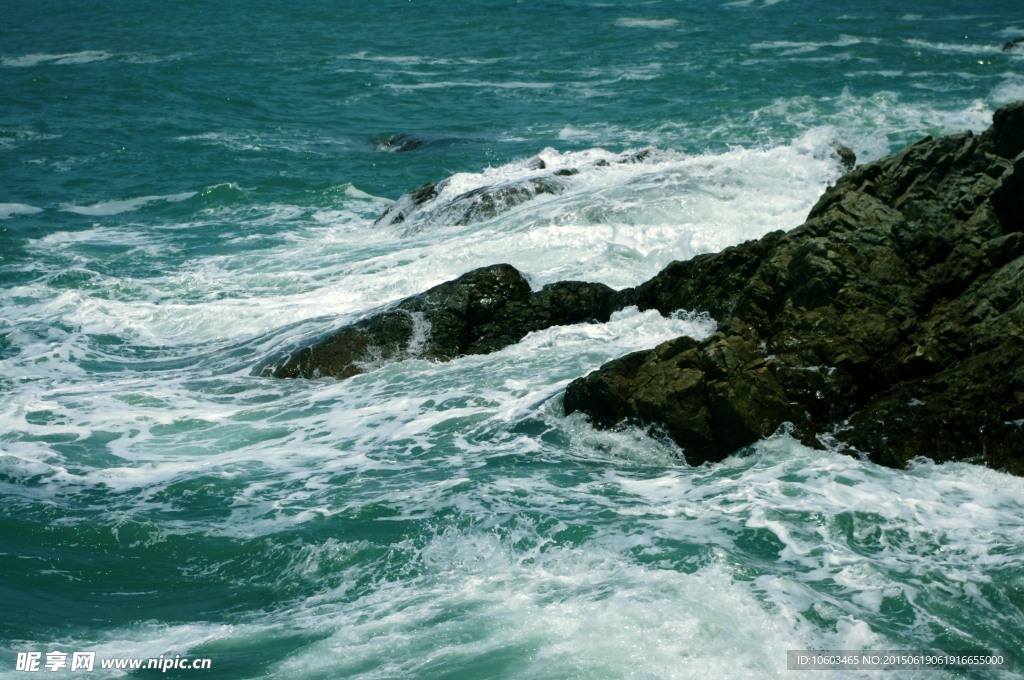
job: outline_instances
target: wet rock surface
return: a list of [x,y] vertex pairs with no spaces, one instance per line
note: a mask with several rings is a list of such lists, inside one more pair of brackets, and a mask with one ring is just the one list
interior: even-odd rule
[[490,353],[517,342],[530,332],[554,326],[589,321],[606,322],[613,310],[614,291],[601,283],[561,282],[548,285],[535,293],[520,272],[510,265],[501,264],[478,269],[404,300],[393,307],[339,330],[311,346],[301,350],[279,365],[265,369],[264,373],[283,378],[350,377],[374,368],[384,362],[408,358],[447,360],[466,355]]
[[1024,475],[1024,155],[1024,102],[997,111],[993,127],[978,137],[969,133],[918,142],[898,154],[858,167],[823,195],[801,227],[668,267],[652,280],[623,294],[623,301],[667,313],[680,308],[709,312],[721,322],[718,331],[700,344],[685,337],[618,359],[567,386],[565,411],[584,411],[600,427],[626,422],[658,426],[682,447],[689,463],[717,460],[791,422],[796,436],[814,446],[829,445],[891,466],[903,466],[916,455],[938,460],[974,460]]
[[426,139],[409,133],[401,133],[390,136],[383,140],[378,144],[378,148],[383,151],[398,153],[402,153],[416,150],[425,146],[428,142]]
[[[567,179],[580,173],[577,168],[562,168],[540,175],[516,179],[468,190],[442,200],[443,192],[456,193],[449,190],[451,178],[424,185],[401,196],[375,220],[374,226],[385,227],[404,225],[403,235],[411,235],[431,226],[463,226],[488,220],[542,195],[559,195],[568,188]],[[624,153],[614,160],[615,165],[644,163],[652,157],[653,149],[646,148],[637,151]],[[549,170],[545,161],[538,156],[526,162],[526,169],[533,171]],[[595,166],[608,166],[613,164],[601,159]],[[405,135],[395,137],[400,141]]]
[[[681,309],[708,313],[720,323],[716,332],[702,341],[681,337],[613,361],[567,386],[565,412],[585,412],[597,427],[637,424],[656,428],[678,444],[691,464],[719,460],[788,424],[802,442],[866,456],[882,464],[901,467],[914,457],[982,462],[1024,475],[1024,101],[998,110],[988,131],[925,139],[894,155],[855,168],[821,196],[803,226],[671,265],[641,286],[616,292],[601,284],[562,282],[533,293],[524,277],[508,264],[485,267],[438,286],[335,333],[267,372],[279,377],[352,376],[383,362],[412,356],[439,360],[494,351],[542,328],[586,321],[605,322],[614,310],[631,305],[668,314]],[[439,185],[426,185],[389,208],[392,223],[438,195]],[[517,188],[498,187],[503,196],[516,196]],[[531,183],[524,193],[544,190]],[[554,175],[532,181],[559,181]]]
[[419,219],[418,223],[406,229],[406,234],[416,233],[425,227],[440,224],[451,226],[467,225],[487,220],[541,195],[562,193],[566,187],[557,174],[546,176],[529,178],[471,190],[460,194],[440,205],[427,207],[446,187],[448,180],[427,184],[402,196],[375,220],[375,226],[390,226],[406,223],[415,213]]

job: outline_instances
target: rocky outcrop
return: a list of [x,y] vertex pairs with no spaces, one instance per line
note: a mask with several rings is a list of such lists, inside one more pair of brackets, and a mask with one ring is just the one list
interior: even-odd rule
[[405,234],[414,233],[434,224],[453,225],[468,225],[492,218],[540,195],[562,193],[566,187],[556,174],[547,176],[527,178],[479,188],[462,193],[438,205],[424,207],[436,199],[446,187],[448,180],[427,184],[402,196],[379,216],[374,224],[385,227],[405,223],[413,214],[418,214],[419,220],[415,226],[406,229]]
[[301,350],[280,364],[264,369],[264,373],[283,378],[350,377],[390,361],[414,357],[435,360],[448,360],[459,356],[489,353],[517,342],[530,332],[556,325],[595,321],[607,321],[615,305],[616,292],[602,284],[575,282],[555,282],[534,293],[524,276],[510,265],[500,264],[471,271],[455,280],[443,283],[421,294],[405,299],[393,307],[339,330],[311,346]]
[[[410,235],[432,226],[463,226],[485,221],[510,210],[539,196],[561,194],[568,188],[567,179],[579,173],[576,168],[562,168],[542,174],[508,180],[459,193],[449,198],[443,195],[451,183],[451,178],[424,185],[401,196],[374,221],[376,227],[404,226],[403,235]],[[647,148],[637,151],[624,153],[614,160],[614,164],[633,164],[646,162],[652,155],[654,149]],[[525,168],[530,171],[542,171],[550,169],[542,158],[536,157],[526,162]],[[608,166],[613,164],[601,159],[595,166]],[[394,138],[398,142],[403,142],[405,135]]]
[[[631,305],[668,314],[681,309],[710,313],[719,323],[717,331],[703,341],[681,337],[613,361],[568,386],[564,399],[565,412],[584,411],[599,428],[627,423],[653,427],[676,441],[692,464],[719,460],[788,424],[795,436],[811,446],[829,446],[898,467],[919,455],[938,460],[973,460],[1024,475],[1024,102],[1000,108],[987,132],[925,139],[892,156],[857,167],[821,196],[803,226],[671,265],[641,286],[617,292],[599,284],[562,282],[533,293],[524,277],[508,264],[484,268],[438,286],[345,328],[267,371],[278,377],[352,376],[385,361],[411,356],[442,360],[501,349],[535,330],[561,324],[607,320],[613,310]],[[439,185],[428,185],[403,197],[412,209],[436,198]]]
[[802,227],[670,266],[649,282],[622,294],[622,301],[667,312],[680,308],[707,311],[720,321],[718,331],[701,343],[685,337],[618,359],[568,386],[564,401],[566,412],[584,411],[601,427],[626,422],[657,426],[682,447],[690,463],[718,460],[792,422],[794,434],[810,445],[831,445],[898,467],[919,454],[937,460],[979,460],[1024,475],[1024,113],[1022,102],[997,111],[992,128],[978,137],[969,133],[918,142],[897,155],[858,167],[822,196]]

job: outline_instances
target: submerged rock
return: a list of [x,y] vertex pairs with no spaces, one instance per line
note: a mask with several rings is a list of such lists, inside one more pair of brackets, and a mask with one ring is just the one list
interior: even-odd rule
[[415,211],[428,202],[436,198],[442,187],[435,183],[428,183],[418,188],[404,194],[385,210],[374,222],[374,226],[388,226],[401,224]]
[[979,137],[969,133],[920,141],[897,154],[856,168],[822,196],[802,227],[669,266],[649,282],[621,294],[621,300],[667,313],[682,308],[712,313],[720,322],[717,332],[700,343],[684,337],[619,359],[568,385],[564,401],[566,412],[582,411],[603,428],[625,422],[658,426],[682,448],[691,463],[718,460],[792,422],[795,436],[813,446],[831,445],[891,466],[903,466],[916,455],[942,460],[977,460],[1024,475],[1024,113],[1024,102],[999,109],[992,127]]
[[1024,37],[1020,37],[1013,40],[1006,42],[1002,47],[1002,51],[1024,50]]
[[561,171],[550,175],[523,179],[482,187],[459,194],[453,198],[436,205],[425,205],[435,200],[448,184],[448,180],[427,184],[402,196],[375,220],[374,225],[385,227],[404,223],[415,215],[417,223],[415,227],[407,230],[407,234],[416,232],[427,226],[438,224],[449,226],[462,226],[487,220],[543,194],[560,194],[567,186],[558,178],[565,176]]
[[402,153],[415,150],[423,147],[427,144],[427,140],[417,136],[407,133],[401,133],[386,138],[378,144],[378,148],[383,151],[398,153]]
[[[401,196],[375,220],[374,226],[385,227],[407,224],[404,235],[416,233],[429,226],[463,226],[488,220],[542,195],[559,195],[569,187],[565,179],[579,174],[578,168],[562,168],[540,175],[510,180],[466,191],[449,198],[442,196],[451,184],[451,178],[424,185]],[[653,157],[654,150],[648,147],[637,151],[621,153],[615,160],[615,165],[645,163]],[[549,170],[547,163],[539,155],[524,162],[528,171]],[[597,167],[606,167],[611,165],[607,160],[600,160],[593,164]]]
[[341,329],[309,347],[303,349],[279,365],[265,369],[264,373],[283,378],[350,377],[389,361],[407,358],[446,360],[465,355],[490,353],[517,342],[530,332],[554,326],[589,321],[606,322],[612,312],[614,291],[603,284],[576,282],[558,282],[533,293],[524,276],[510,265],[501,264],[478,269],[402,301],[389,309]]

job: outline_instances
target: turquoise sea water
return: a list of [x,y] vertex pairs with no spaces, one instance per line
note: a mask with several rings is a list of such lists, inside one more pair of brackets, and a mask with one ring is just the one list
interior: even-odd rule
[[[1024,650],[1024,480],[973,465],[920,462],[901,472],[802,446],[783,432],[718,465],[687,468],[679,451],[635,431],[597,432],[559,408],[564,385],[614,357],[684,333],[700,337],[715,328],[713,319],[623,310],[609,322],[548,329],[498,353],[446,362],[401,361],[346,381],[277,381],[252,375],[260,361],[482,264],[510,262],[536,285],[569,278],[633,286],[669,263],[800,223],[818,196],[842,171],[832,145],[843,142],[869,161],[924,135],[985,128],[996,106],[1024,97],[1024,51],[1004,52],[1001,44],[1024,34],[1024,13],[1006,1],[903,3],[786,0],[603,2],[147,2],[5,1],[0,18],[0,675],[14,678],[18,652],[95,651],[98,657],[208,657],[220,678],[755,678],[787,676],[787,649],[1013,650]],[[563,195],[538,197],[496,218],[464,227],[439,223],[374,228],[373,221],[400,193],[448,177],[460,191],[525,177],[538,154],[550,168],[577,168]],[[598,164],[649,146],[653,153],[640,165]],[[396,154],[384,142],[404,132],[425,144]],[[813,677],[890,677],[889,673],[817,673]],[[911,670],[899,677],[956,677],[956,673]]]

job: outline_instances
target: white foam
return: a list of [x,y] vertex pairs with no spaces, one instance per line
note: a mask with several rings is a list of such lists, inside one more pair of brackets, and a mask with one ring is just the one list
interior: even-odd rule
[[15,480],[24,481],[32,478],[36,478],[53,473],[57,468],[38,459],[20,456],[8,453],[0,453],[0,474]]
[[1005,80],[992,91],[991,96],[992,100],[998,104],[1006,104],[1021,100],[1024,100],[1024,76],[1017,74],[1011,74],[1006,77]]
[[[350,380],[276,381],[248,375],[256,362],[481,265],[508,260],[529,275],[533,286],[571,278],[633,286],[668,263],[799,224],[821,191],[841,173],[832,145],[843,140],[865,160],[889,151],[888,136],[987,125],[994,101],[1018,91],[1020,78],[1009,72],[995,77],[992,98],[933,109],[889,93],[784,99],[711,132],[668,122],[656,130],[581,123],[561,130],[565,142],[657,148],[641,163],[626,163],[612,150],[541,151],[546,170],[532,170],[527,159],[454,176],[439,203],[462,192],[572,169],[561,195],[539,197],[491,220],[410,234],[370,226],[386,202],[347,184],[315,207],[223,200],[178,224],[80,226],[25,243],[38,274],[0,292],[4,341],[0,373],[12,388],[0,400],[0,494],[61,509],[88,508],[80,519],[122,537],[129,522],[152,522],[141,544],[157,549],[172,536],[232,546],[230,551],[197,552],[181,564],[182,579],[217,573],[219,589],[275,584],[275,606],[250,610],[234,626],[134,624],[74,642],[109,656],[154,656],[212,642],[256,644],[269,632],[297,632],[318,639],[266,672],[292,677],[427,677],[485,660],[508,664],[493,673],[519,677],[785,677],[785,648],[926,648],[959,623],[949,610],[974,608],[993,628],[963,632],[970,646],[984,646],[986,631],[1021,626],[999,595],[1012,588],[1024,539],[1021,480],[977,467],[917,462],[905,472],[806,448],[782,434],[720,464],[687,469],[676,446],[636,429],[597,432],[579,415],[563,418],[559,401],[566,384],[611,359],[684,334],[702,339],[715,329],[711,319],[622,309],[606,324],[578,324],[539,331],[498,352],[441,363],[415,360],[387,364]],[[178,139],[251,152],[281,146],[315,150],[319,140],[269,137],[255,132],[212,132]],[[98,219],[193,194],[168,194],[64,207]],[[410,68],[437,62],[428,56],[362,54],[343,56],[371,68]],[[667,66],[653,61],[639,67],[604,67],[582,75],[592,80],[656,78]],[[189,255],[180,235],[210,229],[230,250]],[[768,54],[854,46],[859,38],[843,37],[830,43],[763,44]],[[438,79],[440,87],[549,87],[548,83],[494,83],[458,76]],[[623,18],[623,29],[669,30],[678,20]],[[769,140],[757,117],[790,122],[794,131]],[[678,139],[693,140],[688,155],[668,148]],[[160,274],[146,269],[147,257],[165,264]],[[198,479],[206,498],[188,495]]]
[[[336,633],[284,666],[286,672],[305,674],[317,671],[347,676],[381,658],[392,660],[381,665],[379,672],[396,678],[429,675],[431,670],[497,654],[502,650],[521,650],[512,672],[516,677],[535,678],[590,676],[627,677],[781,677],[783,664],[767,650],[770,636],[785,644],[796,644],[793,635],[764,612],[750,595],[731,587],[728,571],[713,565],[693,575],[639,567],[604,549],[538,548],[524,556],[499,537],[447,534],[440,535],[424,552],[425,573],[408,584],[389,585],[359,601],[360,606],[373,615],[365,617],[344,613],[331,623]],[[463,614],[455,618],[439,617],[431,603],[448,602]],[[322,617],[302,617],[305,626]],[[523,539],[533,538],[524,526]]]
[[[722,7],[750,7],[754,5],[755,0],[733,0],[733,1],[724,3]],[[765,7],[775,5],[782,0],[764,0],[759,7]]]
[[179,194],[146,196],[130,199],[106,201],[86,206],[64,204],[60,207],[62,211],[88,216],[109,216],[134,211],[148,204],[156,202],[180,202],[195,196],[198,192],[184,192]]
[[[580,454],[596,453],[594,473],[578,470],[578,483],[556,484],[543,472],[502,473],[481,484],[478,471],[421,489],[379,493],[372,499],[395,509],[398,519],[428,518],[431,508],[453,508],[475,520],[463,529],[448,525],[421,545],[406,541],[395,548],[394,558],[414,565],[405,579],[386,579],[353,599],[351,576],[280,615],[301,629],[328,631],[326,638],[282,663],[285,674],[420,675],[512,649],[515,677],[561,677],[584,673],[617,676],[690,677],[695,672],[714,677],[784,677],[785,649],[877,649],[893,644],[870,623],[887,602],[909,596],[920,623],[902,631],[904,643],[927,648],[938,620],[912,583],[938,577],[949,566],[956,596],[985,597],[973,584],[996,564],[972,566],[984,553],[957,553],[972,544],[997,553],[1021,538],[1019,483],[996,500],[984,490],[995,478],[964,485],[962,469],[927,470],[958,485],[955,489],[933,491],[934,478],[888,486],[904,472],[873,468],[855,460],[807,450],[783,435],[758,446],[755,456],[697,469],[673,467],[663,458],[607,457],[602,448],[584,444]],[[979,501],[980,527],[1001,527],[979,541],[959,522],[950,534],[940,523],[963,513],[942,494],[966,492]],[[328,540],[322,547],[308,546],[295,555],[293,571],[315,574],[337,557],[359,548]],[[777,563],[765,562],[749,572],[742,542],[758,534],[767,531],[782,546]],[[523,441],[500,442],[474,447],[466,441],[465,457],[436,462],[475,470],[471,457],[499,447],[522,449]],[[908,538],[915,544],[884,547],[880,558],[866,557],[855,542],[871,540],[877,530],[887,541]],[[928,554],[937,540],[950,551],[940,570],[929,570],[915,552]],[[693,561],[673,561],[683,545],[696,551]],[[921,496],[938,517],[920,514],[921,504],[906,503]],[[853,545],[842,522],[853,516]],[[611,497],[607,489],[618,485],[627,495]],[[565,538],[585,527],[585,541]],[[997,518],[984,515],[1005,502]],[[1009,554],[998,564],[1013,568]]]
[[[555,398],[566,382],[619,354],[650,346],[680,334],[706,335],[714,325],[708,319],[683,316],[667,319],[652,311],[640,313],[634,309],[616,313],[609,323],[557,327],[529,335],[521,342],[491,356],[465,358],[443,364],[415,361],[392,364],[344,383],[271,382],[246,377],[248,362],[239,371],[246,392],[276,394],[271,422],[245,400],[228,402],[187,386],[188,374],[135,372],[130,361],[120,360],[126,374],[87,386],[87,395],[72,387],[84,378],[82,370],[66,371],[73,354],[96,355],[96,348],[80,340],[65,343],[62,357],[51,357],[51,371],[30,351],[25,355],[38,388],[2,416],[15,429],[41,436],[73,432],[83,439],[95,430],[125,433],[107,447],[125,463],[82,469],[72,476],[63,472],[49,481],[54,485],[94,485],[147,496],[176,481],[200,474],[229,479],[254,462],[279,469],[271,488],[252,487],[231,521],[221,526],[220,531],[278,531],[303,520],[324,476],[351,469],[366,471],[392,466],[412,472],[424,465],[438,465],[429,455],[392,457],[396,450],[442,450],[438,443],[457,421],[491,430],[535,415],[538,404]],[[40,453],[28,448],[7,462],[20,461],[17,476],[45,474],[55,465],[63,471],[61,456],[33,469],[23,467]],[[302,507],[302,513],[261,513],[262,498],[271,493],[287,507]],[[403,491],[394,501],[405,508],[428,501],[432,492],[426,488],[420,501]],[[26,420],[29,412],[48,411],[49,425],[31,425]],[[80,321],[84,325],[98,313],[86,308]],[[336,447],[347,441],[356,445],[343,454]],[[296,488],[282,502],[281,485]],[[197,358],[215,370],[213,356]],[[315,511],[327,516],[338,511],[320,508]],[[20,370],[5,371],[12,378],[20,377]],[[96,326],[87,332],[111,331]],[[443,465],[460,465],[451,459]]]
[[[652,276],[670,261],[720,249],[776,229],[788,229],[800,224],[825,186],[839,176],[840,168],[831,148],[836,136],[835,129],[821,128],[809,132],[793,144],[772,149],[737,149],[721,154],[688,155],[650,150],[642,163],[621,162],[627,157],[600,149],[561,153],[548,148],[538,155],[547,167],[537,171],[528,160],[450,177],[437,196],[418,208],[399,226],[399,234],[412,234],[404,253],[414,256],[405,272],[436,271],[439,264],[456,275],[473,267],[505,260],[533,275],[537,284],[572,278],[604,282],[615,287],[634,285]],[[446,226],[447,204],[468,192],[549,176],[558,171],[576,173],[565,177],[554,176],[565,188],[559,196],[541,195],[485,222],[464,227]]]
[[257,141],[260,138],[254,134],[233,134],[225,133],[210,132],[194,135],[177,136],[174,140],[182,142],[199,142],[222,146],[239,151],[260,151],[263,149],[262,144]]
[[[779,99],[744,119],[744,126],[753,125],[762,117],[787,120],[799,129],[810,130],[828,128],[834,129],[842,142],[854,150],[860,164],[894,152],[903,145],[915,141],[926,134],[952,134],[968,129],[979,132],[991,125],[992,104],[979,100],[968,101],[956,100],[956,106],[945,108],[906,102],[897,92],[879,91],[868,97],[858,97],[845,88],[838,96],[827,100],[803,96]],[[738,124],[734,123],[721,126],[721,134],[734,134]]]
[[0,60],[0,66],[15,67],[30,67],[48,63],[59,65],[71,65],[88,63],[110,59],[112,55],[106,51],[89,50],[73,53],[63,53],[59,54],[41,53],[25,55],[18,57],[5,57]]
[[141,53],[135,54],[127,54],[123,56],[123,60],[127,63],[132,64],[150,64],[174,61],[178,61],[187,57],[187,54],[180,54],[160,55]]
[[794,41],[780,40],[759,42],[751,45],[751,49],[760,50],[782,50],[781,54],[785,56],[816,51],[825,47],[847,47],[857,45],[864,42],[877,43],[879,39],[865,39],[848,35],[841,35],[837,40],[825,42],[801,41]]
[[347,139],[339,137],[326,137],[316,132],[284,134],[280,132],[268,132],[264,130],[214,131],[191,135],[184,135],[174,138],[179,142],[192,142],[207,145],[224,147],[234,151],[258,153],[270,150],[282,150],[294,153],[308,154],[320,157],[334,157],[339,151],[348,147],[350,143]]
[[[271,381],[245,375],[252,357],[265,351],[254,342],[242,360],[225,359],[203,342],[188,369],[138,370],[122,357],[117,372],[86,376],[70,355],[99,351],[73,332],[27,348],[27,356],[0,361],[4,376],[25,380],[0,414],[9,432],[37,441],[5,441],[0,473],[19,482],[2,490],[58,504],[86,489],[116,494],[118,509],[102,514],[111,531],[119,532],[119,516],[179,516],[168,490],[202,476],[225,511],[189,521],[165,520],[144,539],[155,547],[175,534],[259,544],[239,571],[256,580],[265,568],[290,594],[232,627],[146,624],[113,630],[81,645],[109,656],[157,656],[217,641],[244,643],[281,628],[317,639],[272,668],[277,675],[348,677],[420,676],[487,658],[508,659],[514,676],[786,677],[785,649],[891,649],[893,640],[878,628],[879,612],[896,603],[912,612],[898,639],[907,647],[929,648],[936,626],[949,625],[946,606],[968,602],[998,617],[998,575],[1013,572],[1024,537],[1024,480],[964,464],[936,465],[920,460],[908,471],[896,471],[802,446],[784,434],[757,444],[749,455],[694,469],[680,465],[678,449],[635,430],[596,432],[579,416],[563,418],[557,399],[568,382],[614,357],[684,334],[703,338],[715,328],[710,319],[626,309],[606,323],[549,328],[493,354],[440,363],[407,360],[346,381]],[[93,432],[121,433],[104,451],[116,457],[99,463],[58,454],[38,439],[64,432],[83,439]],[[276,537],[332,521],[395,527],[396,539],[374,542],[338,535],[279,543]],[[379,291],[400,258],[411,257],[399,240],[391,259],[363,278],[348,273],[338,285]],[[32,313],[43,324],[90,301],[69,296]],[[323,268],[320,238],[286,245]],[[812,134],[790,153],[813,158],[820,141]],[[229,325],[245,322],[242,311],[213,306]],[[83,326],[104,313],[95,307],[74,318]],[[197,559],[182,569],[221,569]],[[342,242],[351,224],[331,232]],[[182,350],[161,356],[189,359]],[[179,301],[174,314],[190,313]]]
[[426,82],[407,84],[385,83],[383,87],[396,90],[417,90],[460,88],[483,89],[520,89],[535,90],[550,89],[557,86],[556,82],[496,81],[431,81]]
[[42,212],[42,209],[31,205],[20,203],[0,203],[0,219],[7,219],[19,215],[30,215]]
[[[384,201],[348,186],[338,193],[342,203],[337,209],[310,209],[284,205],[263,206],[259,215],[246,211],[246,231],[226,240],[259,249],[259,258],[247,251],[184,262],[167,275],[139,280],[93,276],[87,289],[52,294],[44,279],[20,291],[24,301],[13,307],[22,318],[58,318],[88,335],[114,334],[146,345],[187,347],[197,342],[231,342],[308,319],[320,319],[301,328],[308,337],[476,268],[506,260],[529,275],[535,287],[563,279],[599,280],[615,287],[634,285],[650,277],[671,261],[722,248],[776,229],[798,225],[823,188],[840,172],[829,148],[836,131],[822,127],[785,146],[769,149],[738,149],[721,154],[686,155],[653,150],[643,163],[620,163],[622,156],[600,149],[563,153],[548,149],[540,153],[548,168],[539,172],[526,160],[453,176],[438,203],[469,190],[567,170],[579,171],[566,179],[567,191],[561,196],[542,196],[484,224],[434,229],[403,239],[383,228],[371,229],[370,221],[384,206]],[[54,232],[28,245],[65,260],[61,269],[90,267],[79,246],[115,243],[147,257],[162,257],[175,252],[176,229],[204,229],[237,219],[232,207],[207,210],[199,220],[152,233],[132,227],[96,226],[85,230]],[[186,193],[105,202],[73,209],[94,216],[115,215],[156,201],[181,200],[196,194]],[[270,248],[260,245],[266,234],[280,234],[282,224],[291,224],[286,237]]]
[[655,29],[672,28],[678,26],[679,21],[673,18],[665,19],[656,19],[632,17],[623,17],[616,19],[615,26],[630,28],[640,28]]
[[923,49],[941,52],[963,54],[993,54],[1001,52],[1001,45],[982,43],[978,44],[960,43],[942,43],[912,38],[905,40],[905,44],[916,49]]
[[893,69],[881,69],[877,70],[850,71],[845,75],[850,78],[857,78],[867,76],[880,76],[883,78],[896,78],[904,75],[904,71]]
[[491,64],[500,62],[501,58],[486,58],[466,57],[450,58],[415,55],[392,55],[374,54],[367,51],[361,51],[347,54],[341,58],[362,61],[377,62],[407,66],[430,65],[455,65],[468,64],[472,65]]
[[[26,127],[7,129],[0,130],[0,149],[12,149],[32,142],[59,139],[61,135],[40,132]],[[37,163],[42,161],[30,161],[30,163]]]

